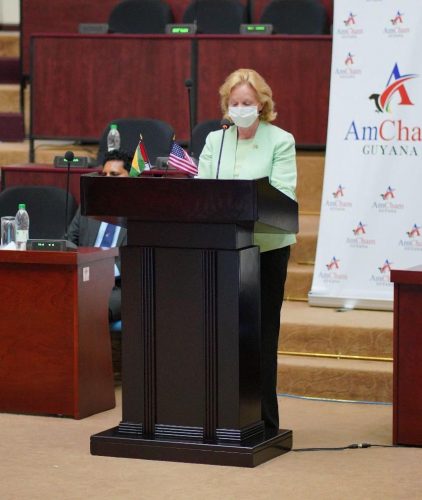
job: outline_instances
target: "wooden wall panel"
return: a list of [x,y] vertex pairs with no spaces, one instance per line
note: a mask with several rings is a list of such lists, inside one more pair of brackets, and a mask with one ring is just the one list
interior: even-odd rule
[[32,90],[32,137],[45,137],[98,139],[108,122],[116,118],[133,117],[157,118],[170,123],[174,128],[178,139],[187,139],[189,121],[185,80],[190,77],[190,38],[173,39],[165,36],[119,35],[91,36],[66,35],[60,36],[34,36],[35,52]]
[[21,45],[22,63],[23,75],[30,75],[30,38],[32,34],[39,33],[77,33],[79,24],[82,23],[106,23],[109,15],[112,9],[121,0],[21,0]]
[[260,37],[259,40],[248,37],[238,37],[235,43],[227,37],[201,37],[199,48],[198,121],[221,117],[218,90],[228,74],[238,68],[252,68],[262,74],[272,88],[278,116],[274,123],[292,133],[298,145],[324,145],[326,141],[331,55],[331,37],[327,36],[314,37],[274,36],[268,37]]

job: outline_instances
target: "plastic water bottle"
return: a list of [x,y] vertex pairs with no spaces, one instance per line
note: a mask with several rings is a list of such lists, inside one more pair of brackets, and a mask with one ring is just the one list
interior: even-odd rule
[[108,151],[117,150],[119,150],[121,141],[120,138],[120,134],[119,132],[116,124],[110,124],[110,129],[107,136],[107,145]]
[[30,222],[28,213],[26,210],[26,204],[22,203],[18,205],[18,211],[15,216],[16,234],[16,246],[17,250],[26,250],[27,241],[29,237],[29,224]]

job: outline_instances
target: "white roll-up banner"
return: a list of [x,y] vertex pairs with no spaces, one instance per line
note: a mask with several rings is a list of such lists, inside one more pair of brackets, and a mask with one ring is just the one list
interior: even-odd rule
[[334,0],[333,46],[328,128],[324,179],[316,258],[312,287],[309,296],[309,304],[331,307],[391,309],[393,301],[393,285],[390,281],[390,269],[403,269],[422,264],[422,0]]

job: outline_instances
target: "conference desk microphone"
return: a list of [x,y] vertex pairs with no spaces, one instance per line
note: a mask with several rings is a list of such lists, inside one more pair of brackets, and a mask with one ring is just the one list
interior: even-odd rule
[[233,125],[233,124],[230,120],[226,119],[222,119],[220,123],[221,128],[223,129],[223,133],[220,148],[217,166],[216,179],[220,178],[219,177],[219,174],[221,159],[222,152],[225,135],[227,129]]
[[192,100],[192,89],[193,83],[192,79],[186,79],[185,82],[185,86],[187,89],[188,95],[188,99],[189,121],[189,138],[190,136],[189,143],[189,152],[192,157],[193,150],[192,152],[192,144],[193,122],[194,121],[193,114],[193,110],[194,108]]
[[66,189],[65,210],[64,229],[64,239],[67,240],[68,236],[68,227],[67,223],[68,215],[69,191],[70,169],[71,164],[74,158],[74,154],[73,151],[67,151],[64,157],[67,163],[66,187]]

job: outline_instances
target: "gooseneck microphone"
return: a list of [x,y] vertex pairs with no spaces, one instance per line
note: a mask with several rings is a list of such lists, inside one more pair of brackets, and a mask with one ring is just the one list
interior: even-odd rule
[[222,138],[220,148],[217,166],[216,177],[217,180],[219,178],[219,174],[221,159],[223,146],[226,130],[234,124],[231,121],[227,119],[223,119],[222,121],[221,119],[220,125],[223,130]]
[[185,86],[187,89],[188,95],[188,99],[189,121],[189,132],[190,136],[189,143],[189,151],[192,156],[192,143],[193,119],[193,111],[192,98],[192,94],[191,90],[192,90],[193,83],[191,79],[186,79],[185,82]]
[[66,189],[65,211],[64,228],[64,239],[67,240],[68,236],[68,227],[67,223],[68,215],[68,211],[69,189],[70,167],[70,165],[74,158],[74,153],[71,151],[67,151],[64,157],[67,162],[67,168]]

